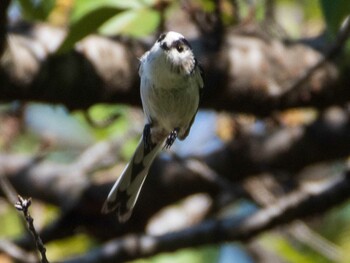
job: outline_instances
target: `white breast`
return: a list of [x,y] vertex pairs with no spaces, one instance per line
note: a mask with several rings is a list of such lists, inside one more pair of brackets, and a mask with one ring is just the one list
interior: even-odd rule
[[[141,60],[140,72],[141,80],[141,95],[144,111],[148,122],[155,122],[169,133],[175,128],[180,128],[183,134],[187,129],[191,122],[191,121],[197,110],[199,101],[199,86],[194,75],[183,75],[172,71],[165,57],[162,53],[157,54],[149,54]],[[162,52],[160,49],[154,52]]]

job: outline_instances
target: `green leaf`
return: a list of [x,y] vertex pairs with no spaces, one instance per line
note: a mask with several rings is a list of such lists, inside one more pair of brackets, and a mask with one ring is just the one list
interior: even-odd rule
[[88,250],[93,248],[93,240],[88,236],[84,234],[75,234],[68,238],[61,239],[57,239],[54,241],[46,245],[47,251],[47,257],[51,260],[56,262],[68,257],[73,256],[84,253]]
[[42,20],[42,21],[46,20],[49,15],[53,9],[55,5],[56,0],[46,0],[36,1],[30,0],[32,1],[26,0],[18,0],[18,2],[23,13],[26,19],[35,20]]
[[[94,0],[76,0],[75,5],[71,19],[70,31],[58,50],[57,53],[61,54],[73,48],[74,44],[88,35],[97,31],[98,28],[108,20],[124,11],[130,10],[132,16],[125,25],[129,27],[123,31],[117,30],[113,32],[123,32],[131,30],[131,35],[144,35],[153,30],[158,23],[159,19],[159,14],[155,15],[156,12],[148,8],[156,0],[102,0],[98,1]],[[144,16],[137,19],[138,15]],[[109,29],[105,31],[111,31],[110,27]]]
[[82,39],[88,35],[94,32],[106,21],[117,14],[124,10],[123,9],[112,7],[101,7],[90,12],[83,16],[72,24],[69,32],[65,39],[59,48],[57,52],[59,54],[66,52],[73,48],[76,42]]
[[151,33],[156,29],[159,24],[160,20],[160,14],[157,12],[149,8],[141,8],[120,13],[119,15],[112,18],[108,21],[99,29],[99,33],[106,35],[125,34],[137,37],[143,36],[147,35]]
[[267,250],[271,250],[287,262],[292,263],[299,263],[320,262],[324,262],[322,257],[320,255],[316,254],[309,250],[305,249],[305,247],[300,243],[298,247],[293,243],[287,239],[279,235],[275,234],[265,234],[262,238],[262,244]]
[[121,0],[76,0],[75,2],[75,6],[73,12],[71,16],[71,21],[74,22],[80,19],[80,18],[97,9],[108,7],[113,8],[122,9],[126,10],[127,9],[133,9],[145,7],[145,3],[143,1],[137,0],[127,0],[129,1]]
[[320,0],[323,13],[327,26],[328,31],[331,36],[334,37],[338,31],[342,23],[346,16],[350,14],[350,1],[348,0]]

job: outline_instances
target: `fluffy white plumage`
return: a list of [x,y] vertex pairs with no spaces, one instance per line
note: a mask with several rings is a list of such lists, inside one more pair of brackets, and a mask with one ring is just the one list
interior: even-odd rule
[[102,212],[107,213],[117,209],[119,222],[124,222],[129,219],[136,202],[142,186],[151,165],[153,161],[165,142],[165,148],[169,148],[177,137],[181,140],[186,138],[189,132],[197,111],[200,98],[200,94],[203,87],[203,82],[200,69],[195,58],[190,45],[186,39],[181,34],[171,31],[161,35],[151,49],[144,54],[140,60],[139,74],[141,79],[141,97],[146,123],[143,135],[131,160],[111,190],[103,207]]

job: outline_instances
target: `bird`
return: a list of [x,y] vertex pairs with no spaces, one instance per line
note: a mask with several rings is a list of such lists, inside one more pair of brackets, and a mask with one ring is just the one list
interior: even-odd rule
[[140,79],[140,93],[145,119],[145,124],[141,138],[131,159],[111,189],[102,208],[102,213],[108,213],[116,210],[119,222],[124,223],[130,218],[144,182],[155,158],[162,149],[169,149],[177,138],[183,140],[188,136],[199,106],[201,95],[204,87],[202,70],[197,61],[190,44],[182,34],[172,31],[161,34],[152,47],[141,57],[138,71]]

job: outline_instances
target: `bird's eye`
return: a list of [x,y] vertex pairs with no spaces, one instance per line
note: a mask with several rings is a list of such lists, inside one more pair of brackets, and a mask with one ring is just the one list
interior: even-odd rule
[[176,48],[179,53],[183,52],[184,49],[183,45],[179,44],[176,46]]

